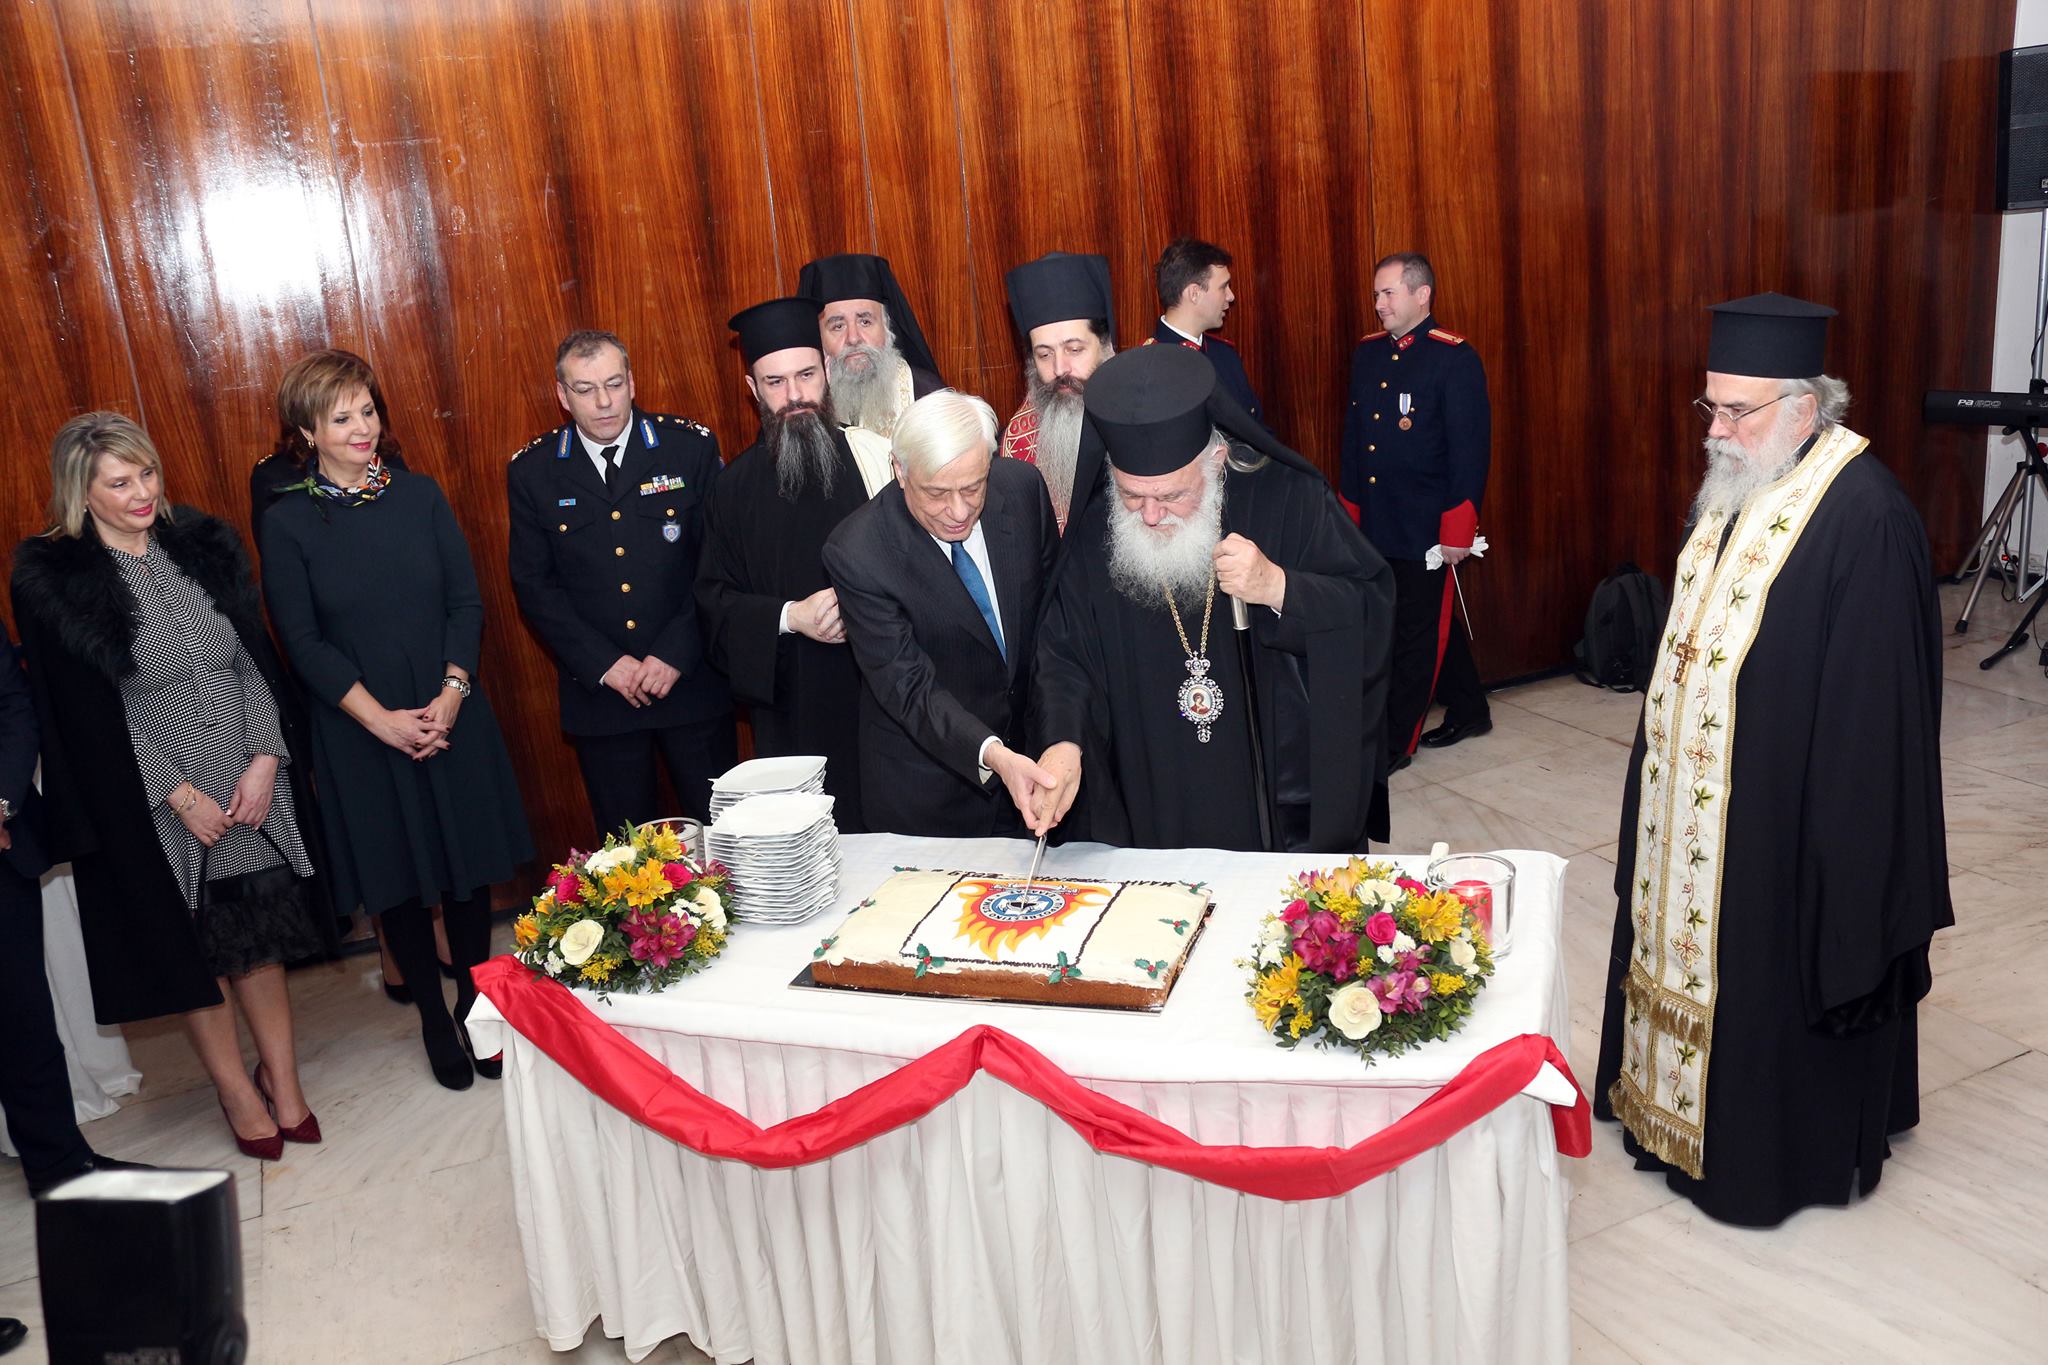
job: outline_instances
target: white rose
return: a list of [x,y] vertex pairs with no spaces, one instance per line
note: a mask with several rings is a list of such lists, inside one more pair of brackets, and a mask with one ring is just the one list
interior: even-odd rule
[[597,876],[633,862],[638,855],[637,850],[628,844],[598,851],[586,859],[586,872],[592,876]]
[[699,887],[689,899],[699,917],[708,928],[717,931],[724,931],[727,927],[727,918],[716,892],[708,887]]
[[1330,994],[1328,1001],[1328,1021],[1346,1038],[1358,1040],[1373,1032],[1381,1022],[1381,1009],[1377,999],[1365,984],[1355,981]]
[[1356,895],[1361,905],[1370,904],[1388,905],[1398,901],[1403,893],[1401,888],[1393,882],[1381,879],[1371,879],[1358,884]]
[[1417,946],[1416,940],[1404,932],[1397,931],[1391,946],[1396,954],[1414,951]]
[[559,951],[564,961],[571,966],[581,967],[592,957],[605,934],[605,928],[596,921],[587,918],[575,922],[564,932],[559,941]]
[[1462,933],[1448,943],[1448,952],[1451,963],[1462,971],[1471,968],[1476,960],[1476,949],[1467,936]]

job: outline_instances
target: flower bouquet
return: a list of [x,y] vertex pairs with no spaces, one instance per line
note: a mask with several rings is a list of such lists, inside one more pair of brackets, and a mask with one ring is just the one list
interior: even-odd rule
[[1425,1042],[1448,1038],[1470,1015],[1474,997],[1495,969],[1490,944],[1465,901],[1453,890],[1434,891],[1397,873],[1393,865],[1353,858],[1342,868],[1326,873],[1303,873],[1287,884],[1285,907],[1266,918],[1254,954],[1248,999],[1261,1024],[1288,1048],[1311,1036],[1320,1044],[1356,1050],[1362,1057],[1395,1056]]
[[658,824],[607,836],[603,848],[588,854],[574,853],[550,872],[546,888],[514,923],[514,957],[532,970],[568,985],[588,985],[604,992],[658,991],[706,965],[722,951],[727,937],[728,872],[717,862],[699,865],[687,857],[676,831]]

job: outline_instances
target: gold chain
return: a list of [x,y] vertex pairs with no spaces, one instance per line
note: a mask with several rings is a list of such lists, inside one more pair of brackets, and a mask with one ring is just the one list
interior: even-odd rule
[[1205,657],[1217,581],[1213,572],[1208,587],[1202,624],[1199,652],[1191,647],[1170,589],[1163,590],[1176,631],[1183,648],[1190,658]]

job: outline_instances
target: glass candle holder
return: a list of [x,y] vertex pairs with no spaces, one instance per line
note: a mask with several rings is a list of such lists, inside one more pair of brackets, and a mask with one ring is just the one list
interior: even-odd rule
[[1464,853],[1437,857],[1428,866],[1424,882],[1433,890],[1449,889],[1465,900],[1497,957],[1504,956],[1510,949],[1513,929],[1515,868],[1507,859],[1492,854]]

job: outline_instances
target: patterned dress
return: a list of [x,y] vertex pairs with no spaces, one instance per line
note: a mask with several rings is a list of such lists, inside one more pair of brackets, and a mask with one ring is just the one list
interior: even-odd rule
[[[135,670],[119,684],[126,720],[160,847],[196,920],[201,941],[217,975],[235,976],[322,950],[296,895],[296,879],[313,875],[283,766],[288,760],[274,697],[233,629],[206,593],[183,574],[153,538],[144,556],[108,549],[136,601]],[[165,798],[185,781],[226,809],[251,758],[261,753],[280,758],[271,806],[259,832],[236,824],[209,851],[193,836]],[[234,895],[200,904],[201,874],[209,883],[238,877]]]

